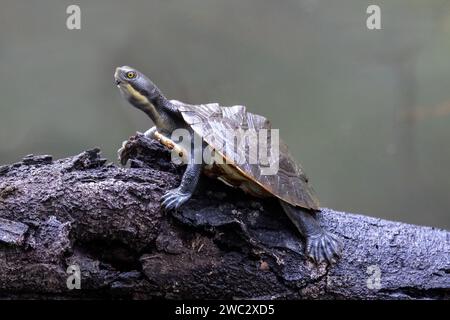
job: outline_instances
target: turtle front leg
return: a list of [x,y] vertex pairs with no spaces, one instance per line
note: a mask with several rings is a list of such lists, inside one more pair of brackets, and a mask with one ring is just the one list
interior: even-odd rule
[[189,200],[195,191],[198,184],[199,179],[202,169],[202,164],[198,164],[190,163],[187,167],[179,187],[171,190],[166,193],[161,199],[162,203],[162,207],[166,210],[170,210],[177,209]]
[[145,136],[148,138],[153,139],[155,138],[155,134],[157,131],[157,130],[156,126],[154,126],[152,127],[145,132],[144,135]]

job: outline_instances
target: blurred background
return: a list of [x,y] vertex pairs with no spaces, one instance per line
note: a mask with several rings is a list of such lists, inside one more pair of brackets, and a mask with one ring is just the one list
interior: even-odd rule
[[[58,158],[76,154],[97,145],[111,161],[116,161],[116,151],[122,142],[135,132],[147,129],[152,125],[144,114],[123,102],[113,82],[113,74],[115,66],[130,65],[149,75],[168,97],[192,103],[219,102],[224,105],[243,104],[251,111],[268,117],[306,170],[324,206],[407,222],[450,229],[450,0],[398,0],[394,1],[334,0],[167,0],[43,1],[2,0],[0,4],[0,165],[19,161],[26,154],[51,154]],[[381,6],[381,30],[367,30],[367,8],[371,3]],[[68,30],[66,9],[72,3],[81,7],[81,30]]]

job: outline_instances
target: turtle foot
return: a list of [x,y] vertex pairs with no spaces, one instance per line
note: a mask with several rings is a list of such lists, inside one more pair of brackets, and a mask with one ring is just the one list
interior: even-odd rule
[[331,264],[337,261],[341,254],[342,245],[339,239],[334,235],[323,230],[321,233],[307,237],[306,242],[306,254],[317,263],[321,263],[325,261]]
[[188,201],[191,196],[191,194],[182,192],[179,188],[177,188],[167,192],[167,193],[163,195],[161,199],[162,203],[162,207],[167,211],[177,209],[181,207],[184,203]]
[[130,158],[131,155],[134,151],[136,147],[136,141],[138,137],[144,135],[138,131],[134,136],[132,136],[127,140],[122,142],[122,145],[120,149],[119,148],[117,152],[118,156],[118,159],[122,166],[125,166]]
[[125,166],[129,159],[130,154],[133,150],[133,137],[130,137],[130,139],[122,142],[122,144],[121,148],[117,150],[118,159],[122,166]]
[[129,147],[129,141],[127,140],[128,141],[123,141],[122,146],[117,152],[118,156],[118,159],[121,164],[121,165],[125,166],[129,158],[129,152],[130,154]]

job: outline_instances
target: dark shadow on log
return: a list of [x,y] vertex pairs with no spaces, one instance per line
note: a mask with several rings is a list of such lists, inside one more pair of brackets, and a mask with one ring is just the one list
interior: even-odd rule
[[[130,168],[120,168],[101,159],[98,149],[86,151],[77,156],[55,161],[49,156],[28,156],[19,163],[0,167],[0,298],[123,298],[144,299],[158,297],[175,298],[296,299],[302,298],[385,299],[448,299],[450,295],[449,232],[429,227],[423,227],[324,209],[320,215],[320,222],[344,241],[343,258],[335,266],[315,265],[303,257],[303,243],[275,201],[250,198],[238,190],[233,190],[218,182],[204,178],[198,191],[188,204],[176,213],[165,213],[160,210],[159,199],[166,190],[177,186],[182,169],[171,164],[169,154],[155,143],[138,136]],[[66,282],[69,275],[66,271],[69,265],[78,265],[81,271],[81,289],[68,290]]]

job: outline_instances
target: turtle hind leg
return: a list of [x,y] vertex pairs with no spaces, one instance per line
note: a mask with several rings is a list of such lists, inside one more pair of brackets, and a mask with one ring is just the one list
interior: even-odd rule
[[326,231],[319,225],[314,212],[308,210],[293,206],[282,201],[280,202],[286,214],[306,240],[305,253],[317,263],[320,263],[326,261],[331,264],[336,261],[340,257],[342,245],[339,239],[333,234]]

